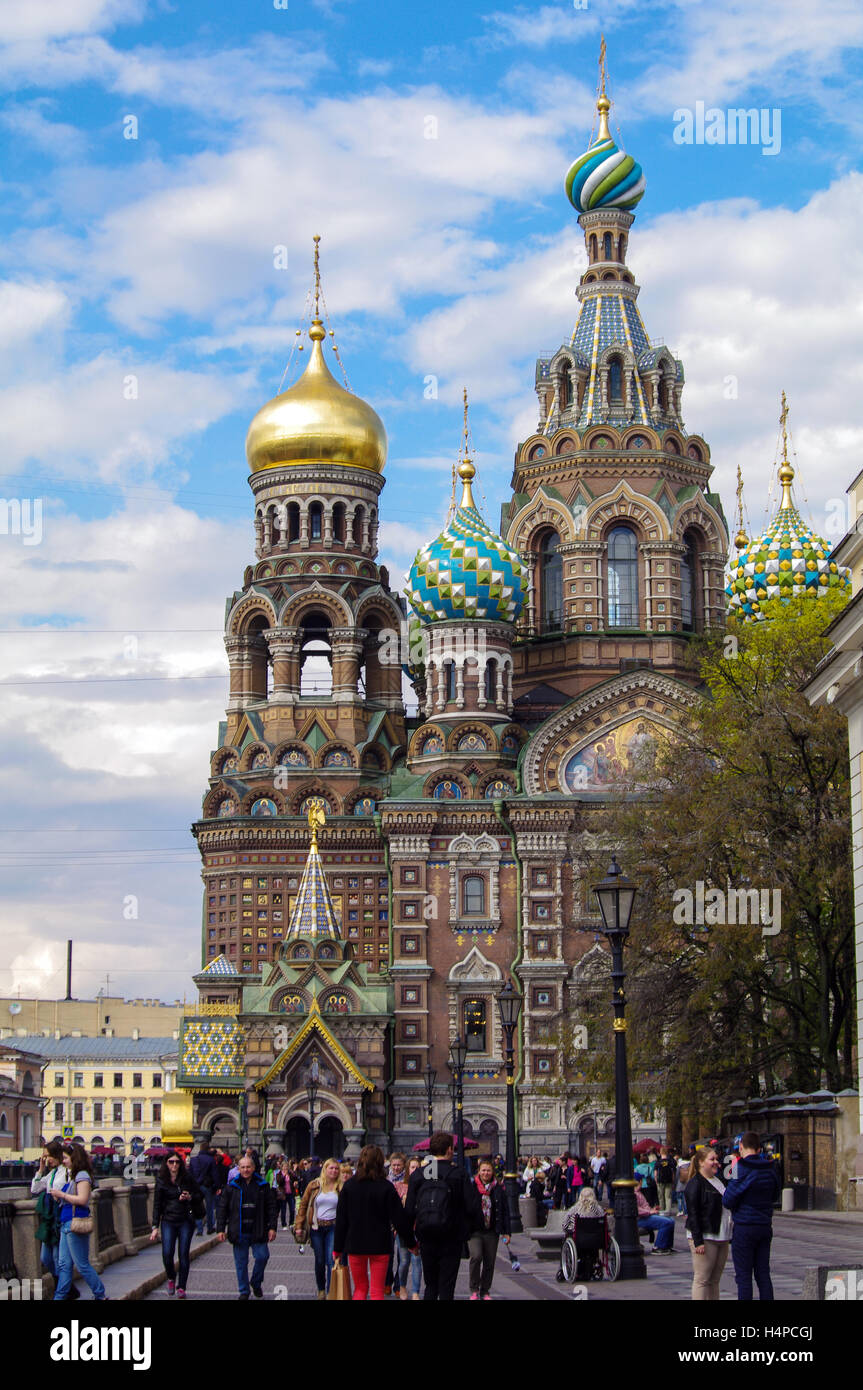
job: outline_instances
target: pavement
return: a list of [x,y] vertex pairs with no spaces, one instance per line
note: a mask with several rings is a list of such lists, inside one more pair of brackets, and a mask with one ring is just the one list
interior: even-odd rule
[[[807,1265],[863,1262],[863,1213],[797,1212],[775,1215],[771,1267],[777,1300],[800,1301]],[[598,1282],[587,1285],[587,1298],[596,1302],[690,1300],[692,1268],[682,1217],[677,1217],[674,1256],[646,1255],[647,1279],[635,1281]],[[504,1246],[500,1247],[492,1292],[494,1301],[567,1301],[585,1294],[555,1280],[556,1264],[537,1259],[533,1242],[524,1233],[513,1237],[512,1247],[521,1262],[521,1271],[513,1273]],[[316,1297],[313,1257],[310,1245],[301,1254],[289,1230],[280,1230],[270,1249],[271,1255],[264,1282],[265,1298],[313,1301]],[[211,1235],[193,1240],[188,1296],[189,1301],[236,1300],[237,1293],[231,1248]],[[112,1299],[153,1301],[168,1298],[158,1243],[108,1267],[101,1276]],[[721,1300],[735,1301],[736,1292],[730,1258],[721,1284]],[[462,1262],[456,1293],[457,1300],[468,1299],[467,1262]],[[84,1301],[90,1298],[88,1289],[79,1281]]]

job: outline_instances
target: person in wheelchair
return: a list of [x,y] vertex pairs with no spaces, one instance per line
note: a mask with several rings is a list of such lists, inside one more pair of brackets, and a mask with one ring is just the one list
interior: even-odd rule
[[591,1187],[584,1186],[581,1190],[572,1212],[577,1258],[576,1279],[585,1282],[603,1277],[602,1256],[607,1244],[606,1214]]

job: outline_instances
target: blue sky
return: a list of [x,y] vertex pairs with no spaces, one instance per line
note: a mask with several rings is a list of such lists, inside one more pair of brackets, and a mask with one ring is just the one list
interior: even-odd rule
[[[42,499],[42,542],[0,534],[4,642],[0,766],[6,816],[0,820],[0,879],[14,932],[0,951],[0,988],[55,992],[66,935],[78,939],[82,995],[108,970],[127,992],[181,996],[198,958],[200,891],[189,834],[226,695],[221,612],[253,550],[243,445],[249,419],[281,382],[311,280],[311,234],[320,232],[325,295],[351,386],[379,409],[390,438],[381,556],[397,576],[444,519],[467,385],[483,506],[492,522],[506,499],[515,445],[536,427],[533,359],[571,334],[583,241],[562,180],[591,135],[600,31],[607,35],[613,127],[643,166],[648,183],[629,244],[645,324],[684,358],[686,425],[707,437],[729,517],[737,464],[743,467],[752,526],[764,521],[782,388],[788,392],[800,476],[797,501],[823,531],[861,462],[860,53],[863,17],[858,4],[763,3],[488,6],[330,3],[125,0],[9,1],[0,15],[0,460],[5,498]],[[698,104],[780,111],[781,149],[772,157],[758,147],[675,143],[675,111]],[[288,269],[274,268],[273,248],[287,246]],[[128,896],[139,898],[138,918],[122,916]]]

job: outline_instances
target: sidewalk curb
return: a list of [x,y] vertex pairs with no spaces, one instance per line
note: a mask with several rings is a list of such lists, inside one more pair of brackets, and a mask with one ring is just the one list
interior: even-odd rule
[[[142,1300],[148,1294],[156,1289],[168,1279],[164,1269],[160,1269],[156,1274],[150,1276],[134,1288],[121,1295],[117,1301],[135,1301]],[[198,1242],[190,1251],[190,1260],[193,1261],[201,1255],[207,1253],[219,1244],[218,1235],[215,1234]]]

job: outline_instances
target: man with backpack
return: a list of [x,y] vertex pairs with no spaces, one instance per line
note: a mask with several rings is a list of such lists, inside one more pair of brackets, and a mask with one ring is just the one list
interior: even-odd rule
[[[188,1164],[188,1171],[200,1187],[204,1200],[207,1225],[207,1234],[211,1234],[215,1231],[216,1211],[216,1198],[221,1190],[220,1164],[218,1166],[207,1142],[203,1140],[197,1153],[191,1157]],[[200,1237],[203,1233],[203,1217],[196,1220],[196,1232]]]
[[405,1212],[414,1229],[421,1256],[425,1286],[424,1299],[438,1301],[453,1301],[463,1247],[471,1231],[481,1229],[483,1221],[482,1207],[476,1188],[464,1171],[452,1163],[453,1137],[444,1131],[431,1135],[429,1143],[430,1158],[427,1163],[413,1174],[409,1182],[405,1202]]

